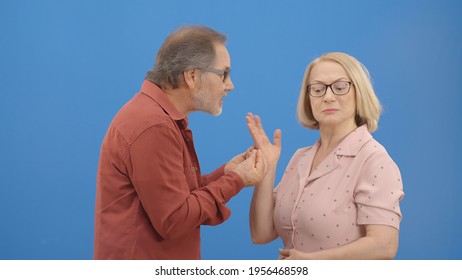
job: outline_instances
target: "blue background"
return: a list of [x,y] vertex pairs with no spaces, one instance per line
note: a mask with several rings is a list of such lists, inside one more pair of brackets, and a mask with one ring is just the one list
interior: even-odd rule
[[[462,259],[461,147],[457,142],[462,129],[460,122],[462,59],[462,2],[445,0],[425,1],[235,1],[94,1],[16,1],[0,0],[0,259],[91,259],[93,248],[93,226],[96,172],[100,146],[108,125],[120,107],[138,91],[147,70],[151,68],[158,48],[169,33],[183,24],[204,24],[226,33],[229,38],[227,45],[231,56],[235,89],[225,100],[224,111],[218,118],[198,112],[189,115],[203,172],[208,173],[252,144],[245,125],[245,114],[250,111],[260,115],[268,132],[280,127],[283,132],[283,150],[277,174],[278,182],[291,156],[298,147],[311,145],[318,137],[318,132],[302,128],[296,120],[295,109],[303,73],[308,62],[325,52],[340,51],[353,55],[367,66],[384,109],[375,137],[385,146],[401,170],[406,196],[402,203],[403,218],[397,259]],[[248,217],[252,188],[246,188],[228,203],[234,214],[226,223],[215,227],[203,226],[202,245],[204,259],[275,259],[282,242],[276,241],[266,245],[253,245],[250,239]]]

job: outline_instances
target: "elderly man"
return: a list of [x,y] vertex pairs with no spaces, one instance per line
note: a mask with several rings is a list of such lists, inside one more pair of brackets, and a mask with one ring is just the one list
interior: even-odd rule
[[225,204],[245,187],[258,184],[266,174],[266,163],[260,151],[251,149],[237,156],[208,175],[202,175],[194,146],[192,133],[188,126],[188,113],[202,111],[217,116],[222,112],[223,98],[234,88],[230,75],[231,66],[229,54],[225,46],[226,36],[207,27],[199,26],[187,26],[177,30],[168,36],[158,52],[153,69],[148,72],[139,92],[117,113],[110,126],[102,144],[97,176],[94,259],[200,259],[200,225],[218,225],[230,217],[230,210]]

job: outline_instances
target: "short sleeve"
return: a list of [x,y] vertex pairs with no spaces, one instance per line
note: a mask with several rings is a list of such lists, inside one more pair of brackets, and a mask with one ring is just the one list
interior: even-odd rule
[[394,227],[399,230],[399,227],[402,216],[399,203],[404,198],[403,186],[400,172],[397,166],[385,150],[379,150],[371,155],[371,156],[366,162],[359,176],[355,191],[355,195],[354,199],[358,209],[357,223],[361,225],[374,224],[388,225]]

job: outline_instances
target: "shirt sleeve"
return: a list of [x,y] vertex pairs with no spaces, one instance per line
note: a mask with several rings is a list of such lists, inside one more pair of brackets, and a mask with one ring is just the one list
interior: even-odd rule
[[222,165],[214,171],[206,175],[204,175],[201,177],[202,183],[202,185],[207,185],[214,181],[218,180],[218,179],[224,175],[224,169],[225,165]]
[[397,166],[385,151],[381,151],[373,154],[366,162],[359,176],[357,185],[355,191],[355,201],[358,207],[358,212],[357,223],[365,225],[368,224],[379,224],[392,226],[399,230],[400,221],[402,217],[400,209],[399,203],[404,197],[403,187],[400,173]]
[[[130,157],[131,167],[129,171],[130,177],[144,209],[157,232],[165,239],[174,239],[203,224],[214,225],[221,223],[230,216],[230,210],[225,204],[229,199],[240,191],[244,186],[242,181],[238,175],[234,173],[227,174],[206,186],[189,186],[187,176],[195,177],[195,174],[191,174],[190,169],[186,173],[183,158],[183,140],[177,131],[167,125],[163,124],[151,127],[142,133],[130,146]],[[189,182],[194,181],[189,178]]]

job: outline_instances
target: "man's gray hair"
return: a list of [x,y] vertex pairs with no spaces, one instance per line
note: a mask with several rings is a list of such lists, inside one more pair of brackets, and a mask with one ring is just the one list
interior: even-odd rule
[[182,27],[176,30],[167,37],[161,47],[157,54],[154,67],[146,75],[145,79],[149,80],[165,90],[166,86],[178,89],[183,81],[183,72],[188,69],[199,68],[204,69],[212,66],[216,59],[215,44],[220,43],[225,44],[227,36],[208,27],[195,25]]

